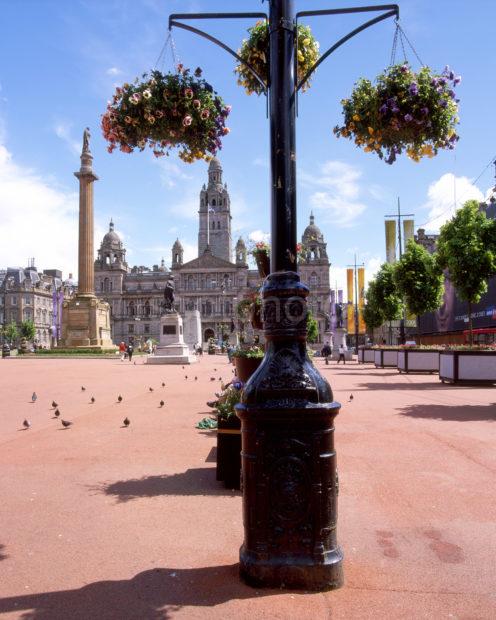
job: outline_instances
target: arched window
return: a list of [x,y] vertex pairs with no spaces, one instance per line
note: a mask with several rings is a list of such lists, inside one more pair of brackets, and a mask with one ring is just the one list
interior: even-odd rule
[[100,284],[101,290],[102,293],[104,290],[104,283],[102,280]]
[[151,310],[149,300],[146,300],[144,306],[144,313],[145,317],[149,317],[151,314]]
[[104,280],[104,291],[107,292],[109,291],[109,279],[106,277]]
[[105,263],[108,265],[110,265],[110,256],[107,254],[105,257]]
[[319,284],[319,280],[318,276],[316,272],[312,272],[311,277],[310,275],[310,280],[309,284],[312,286],[318,286]]
[[136,310],[135,306],[134,301],[130,301],[129,304],[128,308],[128,312],[129,316],[135,316],[136,314]]
[[111,293],[113,288],[113,283],[111,280],[109,283],[109,289]]
[[215,198],[211,200],[213,201],[211,202],[212,206],[216,206],[216,202]]
[[221,224],[219,220],[217,223],[217,229],[220,230],[221,228]]
[[216,222],[212,221],[211,226],[212,229],[215,229],[215,223]]

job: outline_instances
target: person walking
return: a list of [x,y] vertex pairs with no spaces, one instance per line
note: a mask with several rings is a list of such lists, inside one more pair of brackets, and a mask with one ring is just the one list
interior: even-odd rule
[[124,341],[121,341],[119,345],[119,352],[121,361],[124,361],[126,354],[126,346]]
[[329,363],[329,357],[332,353],[332,350],[328,342],[327,342],[322,349],[321,354],[325,359],[325,364],[328,365]]
[[341,344],[339,347],[339,355],[337,363],[339,364],[339,363],[342,359],[344,365],[345,363],[345,350],[344,345]]
[[130,342],[127,347],[127,352],[130,363],[131,362],[134,349],[132,344]]

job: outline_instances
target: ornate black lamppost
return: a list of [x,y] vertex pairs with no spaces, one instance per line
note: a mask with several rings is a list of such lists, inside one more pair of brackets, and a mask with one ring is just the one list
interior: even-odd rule
[[[169,28],[176,26],[198,34],[219,45],[242,62],[235,52],[219,40],[177,20],[266,17],[269,28],[269,82],[267,86],[252,67],[247,67],[263,86],[269,98],[271,166],[271,271],[262,288],[264,329],[267,346],[263,363],[245,386],[242,404],[237,409],[242,422],[242,470],[244,541],[240,553],[241,576],[251,585],[319,590],[337,588],[343,584],[342,555],[336,539],[338,481],[333,436],[333,423],[341,405],[333,400],[331,387],[313,365],[306,353],[306,299],[309,292],[297,273],[295,112],[297,92],[320,63],[345,42],[363,30],[389,17],[399,15],[398,5],[386,5],[301,12],[295,13],[293,0],[269,0],[269,14],[251,13],[176,14],[169,17]],[[296,31],[298,17],[367,12],[386,11],[354,30],[330,47],[298,84],[295,73]]]

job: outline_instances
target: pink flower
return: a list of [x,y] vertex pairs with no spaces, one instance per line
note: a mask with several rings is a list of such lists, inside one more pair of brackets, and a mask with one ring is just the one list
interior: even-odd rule
[[226,135],[230,133],[230,129],[228,127],[224,127],[222,130],[223,135]]
[[186,88],[184,92],[185,97],[189,99],[193,98],[193,90],[190,88]]
[[155,112],[155,116],[158,118],[162,118],[164,116],[164,112],[161,110],[156,110]]
[[123,152],[127,153],[131,153],[133,149],[126,144],[122,144],[120,147],[120,150]]
[[210,115],[210,113],[208,109],[203,109],[201,112],[201,118],[203,119],[207,119]]
[[193,106],[197,109],[199,109],[201,105],[201,102],[197,99],[196,98],[193,102]]
[[147,119],[150,124],[154,124],[155,123],[155,119],[154,117],[150,115]]
[[131,124],[132,122],[132,118],[129,116],[125,116],[124,120],[126,124]]
[[184,125],[182,126],[187,126],[191,125],[192,121],[192,117],[190,115],[186,115],[183,119],[182,124]]

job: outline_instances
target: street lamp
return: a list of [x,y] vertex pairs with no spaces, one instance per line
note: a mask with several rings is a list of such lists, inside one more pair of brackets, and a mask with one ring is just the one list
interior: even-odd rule
[[[246,66],[259,82],[269,99],[271,171],[271,271],[262,288],[264,328],[266,353],[262,364],[245,386],[237,411],[242,423],[242,470],[244,541],[240,551],[240,572],[245,581],[255,586],[298,588],[310,590],[322,590],[340,587],[343,583],[342,556],[336,537],[338,484],[332,424],[341,404],[334,402],[331,387],[313,365],[306,353],[306,325],[308,288],[302,284],[297,273],[296,202],[296,163],[295,130],[297,93],[313,72],[330,54],[358,33],[387,18],[400,15],[397,5],[294,12],[294,0],[269,0],[269,13],[234,13],[178,14],[169,16],[169,29],[174,26],[197,34],[220,46]],[[268,84],[229,47],[211,35],[178,21],[192,19],[252,18],[268,18],[269,43]],[[329,48],[299,82],[295,74],[297,22],[300,17],[358,13],[372,11],[386,11],[351,31]]]

